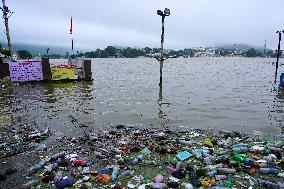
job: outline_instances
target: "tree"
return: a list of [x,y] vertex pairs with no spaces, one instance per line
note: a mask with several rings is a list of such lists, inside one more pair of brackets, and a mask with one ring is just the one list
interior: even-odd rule
[[260,52],[253,48],[251,48],[247,51],[246,51],[245,55],[247,56],[245,57],[254,57],[261,56],[261,52]]
[[111,46],[107,46],[104,51],[105,51],[107,57],[112,57],[116,56],[117,50],[115,47]]
[[144,49],[146,54],[147,54],[151,53],[152,49],[148,47],[145,47]]
[[4,48],[3,47],[1,43],[0,44],[0,54],[5,55],[3,56],[7,57],[11,56],[11,53],[8,49]]
[[25,50],[20,50],[18,51],[17,52],[17,53],[20,59],[31,59],[33,57],[31,53],[29,51]]

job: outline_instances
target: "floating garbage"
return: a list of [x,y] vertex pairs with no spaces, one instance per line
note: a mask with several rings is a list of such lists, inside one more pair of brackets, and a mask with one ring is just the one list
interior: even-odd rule
[[[284,182],[283,178],[284,174],[284,143],[282,138],[247,135],[236,132],[227,132],[195,129],[179,131],[169,130],[163,130],[156,128],[139,128],[129,124],[112,127],[107,130],[101,130],[85,132],[84,135],[57,140],[53,145],[49,144],[52,137],[51,132],[48,128],[42,131],[27,125],[20,126],[18,130],[2,130],[0,137],[1,142],[0,149],[4,159],[19,153],[35,154],[36,161],[29,162],[30,166],[25,170],[28,179],[26,183],[22,183],[21,188],[30,188],[34,187],[47,188],[112,188],[116,189],[123,188],[184,188],[189,189],[202,187],[207,188],[283,188]],[[11,174],[16,174],[12,171],[1,171],[0,176],[0,181],[4,182]]]

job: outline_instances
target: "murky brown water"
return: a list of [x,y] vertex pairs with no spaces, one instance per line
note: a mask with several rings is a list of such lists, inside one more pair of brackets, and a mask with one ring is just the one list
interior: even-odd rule
[[[93,59],[93,82],[72,82],[45,84],[39,83],[14,86],[7,90],[0,92],[0,124],[21,123],[26,122],[36,124],[43,127],[48,126],[55,129],[72,133],[76,132],[69,116],[73,115],[80,122],[88,124],[94,127],[111,124],[122,124],[127,123],[137,125],[158,125],[181,126],[192,128],[207,128],[237,130],[252,132],[263,132],[269,134],[281,134],[284,118],[284,95],[275,91],[273,83],[274,77],[274,67],[271,63],[275,59],[257,58],[253,59],[241,58],[185,58],[167,60],[164,65],[164,74],[163,99],[159,101],[159,64],[155,59],[143,58],[136,59]],[[57,64],[65,60],[51,60],[52,63]]]

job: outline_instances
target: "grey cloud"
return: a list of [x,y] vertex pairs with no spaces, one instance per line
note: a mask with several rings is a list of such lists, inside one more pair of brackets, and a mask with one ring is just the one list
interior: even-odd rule
[[[73,17],[74,33],[73,37],[77,47],[91,49],[102,48],[108,45],[115,45],[145,47],[143,46],[159,47],[161,24],[161,18],[156,15],[156,10],[167,7],[171,9],[171,16],[167,17],[165,22],[166,32],[166,37],[165,44],[166,48],[174,48],[178,49],[187,47],[198,46],[212,46],[221,44],[236,43],[244,43],[262,47],[264,40],[268,40],[268,47],[276,48],[277,38],[275,31],[284,29],[282,8],[284,7],[284,0],[278,0],[174,0],[139,0],[83,0],[79,1],[71,0],[7,0],[8,7],[16,12],[10,19],[10,25],[12,42],[66,46],[70,46],[69,21],[71,14]],[[0,32],[1,40],[5,40],[4,32]]]

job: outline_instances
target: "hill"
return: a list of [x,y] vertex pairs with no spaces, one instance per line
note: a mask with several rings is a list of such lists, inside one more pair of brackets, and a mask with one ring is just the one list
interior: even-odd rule
[[[46,54],[47,47],[48,49],[49,47],[49,54],[54,54],[65,55],[67,51],[70,54],[72,54],[72,50],[70,48],[55,46],[38,45],[24,44],[15,43],[13,44],[12,45],[12,51],[15,52],[19,51],[20,50],[28,50],[32,55],[36,56]],[[81,49],[78,50],[81,51],[85,52],[85,50]],[[7,47],[7,44],[3,44],[4,47]],[[76,50],[74,53],[76,53],[77,49]]]

